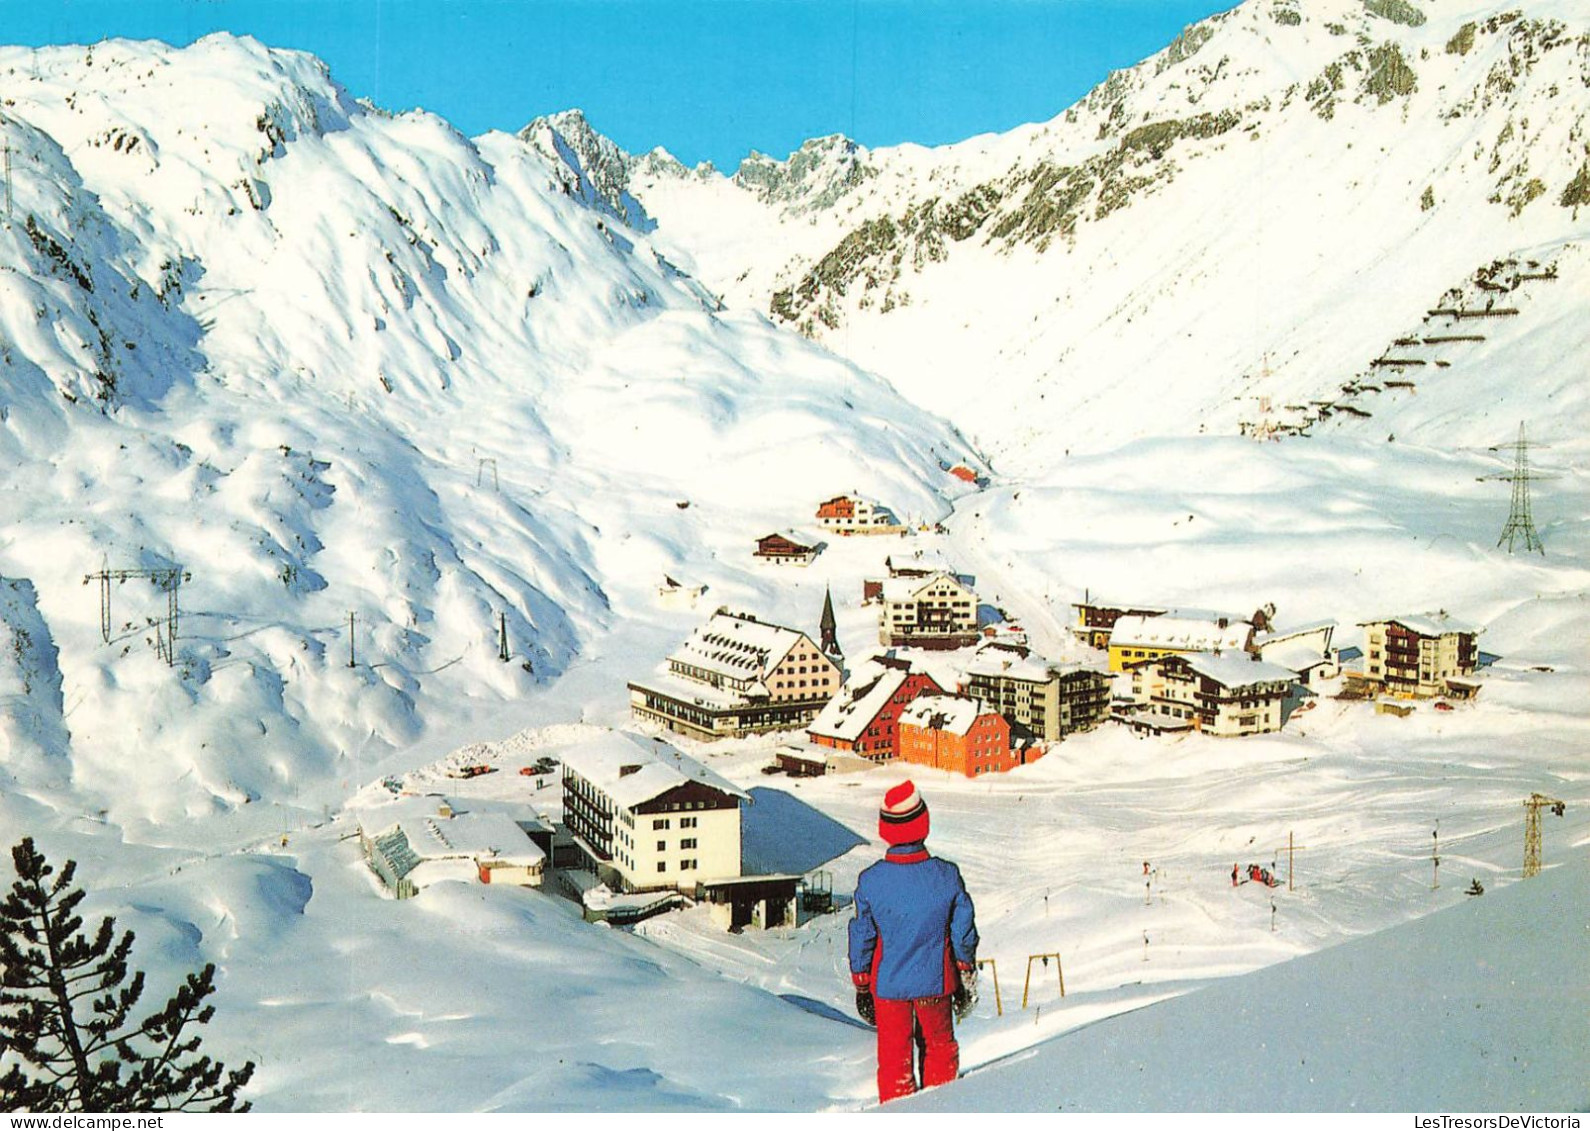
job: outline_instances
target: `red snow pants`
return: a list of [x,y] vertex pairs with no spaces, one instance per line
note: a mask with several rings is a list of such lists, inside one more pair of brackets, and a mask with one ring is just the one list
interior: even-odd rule
[[880,1101],[884,1102],[918,1091],[913,1057],[915,1038],[920,1033],[922,1044],[921,1087],[931,1087],[952,1081],[958,1076],[959,1052],[953,1029],[952,996],[943,996],[911,1000],[875,999],[878,1063],[877,1078]]

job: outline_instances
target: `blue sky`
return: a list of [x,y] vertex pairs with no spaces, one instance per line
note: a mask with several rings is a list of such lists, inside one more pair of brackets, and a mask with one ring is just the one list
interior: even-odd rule
[[1210,0],[449,0],[0,0],[0,39],[19,44],[79,43],[119,36],[185,44],[214,30],[250,34],[269,44],[309,50],[325,59],[345,88],[393,110],[426,107],[473,135],[495,128],[513,131],[538,114],[579,106],[599,129],[633,152],[662,145],[690,164],[704,159],[731,170],[751,148],[782,157],[807,138],[841,131],[872,147],[907,141],[937,144],[1053,117],[1114,69],[1132,64],[1163,46],[1185,25],[1230,5]]

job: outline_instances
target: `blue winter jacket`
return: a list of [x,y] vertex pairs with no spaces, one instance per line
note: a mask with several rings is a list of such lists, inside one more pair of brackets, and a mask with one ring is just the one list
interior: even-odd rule
[[849,925],[849,963],[852,974],[870,972],[874,996],[892,1001],[940,996],[955,991],[954,963],[974,964],[978,942],[973,905],[956,864],[929,855],[921,843],[891,847],[883,860],[863,870],[857,882],[853,920]]

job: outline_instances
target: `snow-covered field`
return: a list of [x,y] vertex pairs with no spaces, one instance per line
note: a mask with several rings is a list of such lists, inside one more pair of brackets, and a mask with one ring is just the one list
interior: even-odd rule
[[[1412,392],[1380,391],[1370,424],[1335,417],[1308,438],[1261,444],[1235,436],[1222,358],[1164,368],[1071,419],[1032,383],[1005,423],[1037,429],[980,490],[945,472],[1011,437],[915,406],[888,383],[743,309],[724,309],[676,267],[666,232],[628,229],[556,160],[505,134],[470,140],[424,112],[391,116],[355,101],[306,57],[218,37],[182,52],[125,42],[0,55],[15,76],[0,125],[14,149],[17,215],[0,230],[0,838],[78,860],[91,914],[117,914],[156,990],[208,960],[220,967],[212,1056],[261,1064],[249,1093],[260,1110],[852,1110],[872,1101],[871,1034],[852,1023],[842,910],[793,928],[725,935],[697,908],[622,931],[583,924],[572,905],[542,892],[446,883],[394,902],[362,863],[349,810],[389,775],[556,815],[558,794],[512,771],[589,727],[627,724],[626,679],[646,672],[720,604],[811,631],[830,587],[849,655],[876,640],[859,588],[891,552],[930,547],[954,560],[1054,658],[1086,658],[1066,628],[1081,596],[1246,611],[1273,601],[1281,626],[1335,618],[1340,646],[1357,643],[1359,620],[1442,609],[1485,627],[1480,647],[1498,656],[1475,703],[1398,718],[1323,696],[1274,736],[1142,738],[1112,726],[1069,740],[1038,763],[990,781],[912,770],[933,812],[932,847],[963,866],[1006,1006],[998,1016],[990,980],[962,1043],[971,1082],[930,1102],[981,1106],[1394,1108],[1469,1104],[1472,1092],[1398,1089],[1441,1053],[1427,1042],[1354,1045],[1340,978],[1374,968],[1357,990],[1407,983],[1444,946],[1453,980],[1489,959],[1467,932],[1558,950],[1580,1011],[1590,816],[1590,582],[1581,221],[1565,206],[1518,229],[1550,251],[1560,276],[1517,292],[1520,315]],[[876,853],[875,808],[898,768],[800,782],[762,774],[773,739],[693,749],[756,798],[746,812],[748,864],[828,874],[841,900]],[[1538,993],[1479,973],[1482,1008],[1463,1025],[1464,1054],[1556,1041],[1534,1074],[1487,1076],[1486,1107],[1586,1106],[1584,1033],[1529,1023]],[[1398,241],[1387,236],[1368,279],[1398,298],[1350,350],[1286,336],[1284,391],[1334,387],[1474,267],[1397,266]],[[948,533],[833,541],[809,569],[762,568],[749,557],[757,536],[808,523],[818,500],[855,488]],[[1288,1020],[1319,1043],[1311,1087],[1214,1093],[1181,1041],[1245,1056]],[[1544,556],[1496,549],[1509,498],[1496,453],[1521,421],[1548,443],[1532,498]],[[107,643],[90,572],[185,567],[175,664],[158,656],[167,599],[144,578],[114,585]],[[1545,818],[1546,875],[1520,889],[1524,798],[1538,790],[1568,801],[1565,819]],[[1152,356],[1175,336],[1133,337],[1116,318],[1087,348]],[[1144,298],[1160,318],[1194,318],[1210,300],[1174,287]],[[1111,1091],[1115,1057],[1176,1074],[1148,1089]],[[1292,886],[1230,885],[1232,864],[1287,868]],[[460,783],[440,768],[451,757],[500,761],[506,772]],[[1368,298],[1320,300],[1315,326],[1350,325]],[[1019,1009],[1029,955],[1060,954],[1067,996],[1050,966],[1034,965],[1030,1010]],[[693,607],[657,599],[664,576],[706,589]],[[498,615],[506,617],[512,662],[499,661]],[[1368,953],[1328,948],[1385,932]],[[1271,1004],[1262,1026],[1241,1001]]]

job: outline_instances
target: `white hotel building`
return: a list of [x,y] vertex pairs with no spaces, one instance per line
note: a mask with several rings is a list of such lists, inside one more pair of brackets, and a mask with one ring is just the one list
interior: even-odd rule
[[749,794],[662,740],[621,732],[611,732],[561,752],[565,824],[599,878],[616,890],[692,889],[701,881],[741,877],[741,803],[749,801]]

